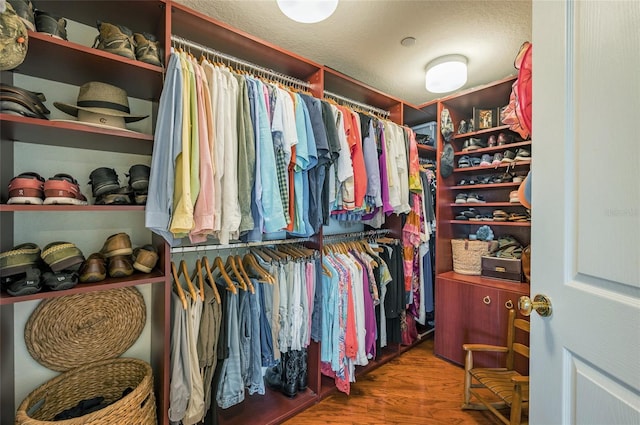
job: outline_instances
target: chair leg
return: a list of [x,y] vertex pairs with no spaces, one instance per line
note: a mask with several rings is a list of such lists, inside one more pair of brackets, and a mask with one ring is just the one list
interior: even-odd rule
[[471,391],[470,393],[471,387],[471,376],[470,371],[473,366],[473,360],[472,355],[473,355],[471,351],[467,351],[465,361],[465,369],[464,392],[464,405],[470,405]]
[[510,425],[520,425],[521,421],[522,411],[522,389],[519,384],[515,384],[513,397],[511,406],[510,417]]

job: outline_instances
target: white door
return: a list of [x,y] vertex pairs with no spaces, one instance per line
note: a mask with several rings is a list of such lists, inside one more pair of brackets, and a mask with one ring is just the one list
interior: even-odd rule
[[544,294],[550,298],[553,310],[550,318],[531,313],[531,375],[530,424],[640,424],[640,68],[640,1],[549,1],[533,0],[533,86],[532,257],[531,295]]

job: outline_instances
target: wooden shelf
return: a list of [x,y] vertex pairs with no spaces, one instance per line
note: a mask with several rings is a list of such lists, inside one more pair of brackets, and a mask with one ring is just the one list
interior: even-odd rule
[[454,168],[454,173],[463,173],[481,171],[488,171],[492,169],[510,168],[515,167],[520,167],[527,166],[531,164],[531,160],[525,160],[523,161],[515,161],[511,163],[502,163],[497,166],[481,166],[461,168]]
[[84,206],[68,205],[22,205],[14,204],[10,205],[4,204],[0,204],[0,212],[41,212],[45,211],[54,212],[85,212],[89,211],[100,212],[113,212],[122,211],[127,212],[138,211],[143,212],[145,209],[145,205],[88,205]]
[[101,81],[115,85],[125,90],[129,96],[146,100],[157,100],[160,96],[163,83],[163,68],[79,44],[55,38],[44,33],[28,31],[29,43],[28,53],[23,63],[16,68],[15,72],[78,86],[90,81]]
[[490,147],[484,148],[480,148],[475,150],[467,151],[458,151],[454,153],[455,157],[466,155],[472,156],[473,155],[486,153],[501,152],[514,148],[522,146],[530,146],[532,141],[525,141],[523,142],[519,142],[511,143],[499,146]]
[[454,134],[454,140],[471,138],[472,137],[490,134],[496,132],[509,130],[510,125],[501,125],[503,126],[498,126],[466,133],[458,133]]
[[132,276],[124,278],[108,278],[100,282],[92,283],[79,283],[74,287],[70,289],[61,291],[50,291],[44,287],[40,292],[31,295],[15,297],[5,293],[0,293],[0,305],[13,304],[25,301],[54,298],[66,295],[70,295],[126,287],[135,286],[145,284],[163,284],[165,281],[165,276],[160,272],[156,270],[151,273],[147,274],[134,273]]
[[529,292],[529,284],[524,282],[517,282],[498,279],[477,275],[466,275],[454,272],[455,271],[448,271],[437,275],[436,278],[440,277],[444,278],[451,279],[479,285],[489,286],[493,288]]
[[487,221],[481,220],[483,221],[461,220],[443,220],[442,222],[450,224],[457,224],[474,225],[481,226],[486,224],[492,226],[502,226],[525,227],[531,227],[531,222],[515,222],[503,221],[505,222],[497,221]]
[[417,147],[419,152],[430,153],[435,154],[436,152],[436,148],[432,146],[426,145],[417,144]]
[[502,202],[495,202],[473,203],[457,203],[453,202],[448,205],[452,207],[462,207],[466,208],[473,207],[522,207],[522,203]]
[[0,113],[0,123],[2,127],[2,138],[4,143],[6,138],[11,141],[16,141],[54,146],[60,146],[83,149],[119,152],[150,155],[152,151],[154,136],[137,132],[95,127],[74,122],[47,120]]
[[472,185],[462,185],[452,186],[448,188],[451,190],[461,190],[470,191],[478,189],[486,189],[503,188],[518,187],[522,183],[508,182],[506,183],[480,184]]
[[[227,409],[216,408],[220,420],[214,423],[245,424],[278,424],[283,422],[316,403],[318,397],[315,393],[308,389],[292,398],[286,396],[280,392],[272,389],[266,386],[264,395],[246,395],[244,401]],[[214,399],[211,404],[215,403]]]

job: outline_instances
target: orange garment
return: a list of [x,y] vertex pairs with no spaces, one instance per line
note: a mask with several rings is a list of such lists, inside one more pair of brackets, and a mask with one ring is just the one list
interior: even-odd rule
[[365,195],[367,190],[367,177],[363,154],[361,133],[356,114],[348,108],[343,106],[338,106],[343,115],[343,124],[349,147],[353,170],[354,200],[354,207],[357,209],[363,208]]

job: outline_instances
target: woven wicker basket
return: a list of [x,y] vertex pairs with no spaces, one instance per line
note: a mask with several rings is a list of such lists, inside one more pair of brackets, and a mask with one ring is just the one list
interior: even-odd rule
[[[141,360],[128,358],[116,358],[90,363],[63,373],[42,385],[30,393],[23,401],[17,411],[15,424],[21,425],[156,425],[156,406],[153,385],[152,369],[149,364]],[[94,412],[76,418],[57,421],[53,418],[62,411],[75,407],[79,401],[99,396],[105,397],[104,402],[112,404]],[[123,392],[128,389],[133,390],[123,397]]]
[[481,275],[482,268],[481,265],[481,256],[490,254],[497,246],[497,241],[484,241],[461,239],[451,239],[453,262],[453,268],[454,272],[467,275]]

